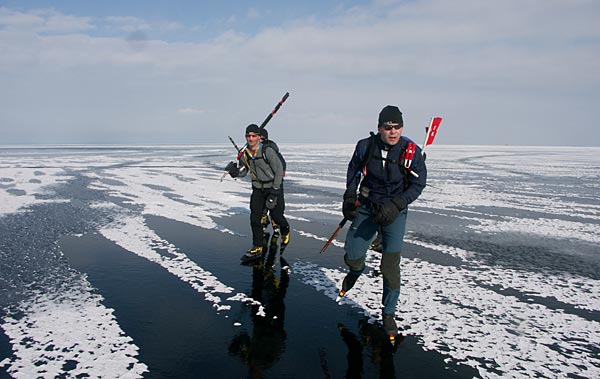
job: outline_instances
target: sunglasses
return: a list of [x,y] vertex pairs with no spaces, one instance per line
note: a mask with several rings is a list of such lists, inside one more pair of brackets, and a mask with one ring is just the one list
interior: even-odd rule
[[398,123],[386,123],[380,126],[386,131],[389,131],[393,129],[399,130],[400,129],[404,126],[403,125]]

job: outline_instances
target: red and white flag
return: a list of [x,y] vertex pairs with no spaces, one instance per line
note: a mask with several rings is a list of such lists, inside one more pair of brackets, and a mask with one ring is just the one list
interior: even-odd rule
[[426,134],[425,141],[422,148],[425,149],[425,147],[433,143],[434,140],[437,134],[438,129],[441,123],[442,119],[441,117],[433,117],[430,124],[426,129]]

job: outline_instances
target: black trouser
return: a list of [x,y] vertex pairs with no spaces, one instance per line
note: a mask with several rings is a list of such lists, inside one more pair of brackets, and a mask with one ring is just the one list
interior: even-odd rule
[[[261,218],[270,189],[258,189],[254,187],[253,188],[250,201],[250,209],[251,213],[250,218],[253,237],[253,246],[261,246],[263,243],[263,230],[261,222]],[[285,205],[283,187],[282,187],[275,207],[270,211],[270,215],[277,225],[279,225],[283,234],[285,234],[289,229],[289,224],[284,215]]]

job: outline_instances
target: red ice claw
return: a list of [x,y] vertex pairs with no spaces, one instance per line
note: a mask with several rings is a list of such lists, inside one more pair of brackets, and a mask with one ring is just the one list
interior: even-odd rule
[[401,160],[402,161],[405,168],[414,176],[418,178],[420,176],[410,168],[412,164],[416,150],[416,146],[418,146],[413,142],[408,142],[407,146],[402,155]]

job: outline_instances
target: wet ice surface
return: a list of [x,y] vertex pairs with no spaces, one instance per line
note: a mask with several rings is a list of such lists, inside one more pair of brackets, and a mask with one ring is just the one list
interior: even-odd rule
[[[221,372],[239,376],[260,368],[266,376],[279,377],[293,371],[301,352],[313,346],[318,356],[302,358],[307,374],[341,376],[353,367],[349,356],[385,351],[372,346],[373,334],[365,335],[364,319],[375,325],[380,313],[381,282],[377,253],[369,253],[368,269],[340,305],[336,305],[337,287],[343,277],[343,232],[323,256],[317,253],[339,221],[346,164],[352,152],[352,145],[318,145],[299,148],[282,145],[289,165],[286,180],[286,211],[294,230],[284,261],[270,260],[254,268],[239,266],[239,257],[249,245],[248,209],[249,182],[220,177],[231,156],[230,146],[10,149],[0,149],[0,325],[9,341],[0,347],[0,369],[17,378],[89,375],[93,377],[173,377],[197,374],[197,367],[171,369],[162,357],[171,350],[191,362],[222,362]],[[366,363],[360,368],[365,376],[401,374],[408,377],[438,376],[451,377],[534,377],[600,377],[600,252],[597,246],[600,234],[600,148],[559,148],[430,146],[428,161],[430,186],[411,207],[402,269],[402,287],[397,319],[406,340],[378,364]],[[156,283],[172,288],[166,298],[172,309],[199,307],[201,321],[193,313],[179,338],[168,338],[177,335],[181,310],[168,317],[143,298],[161,295],[150,288]],[[111,260],[103,260],[98,240],[113,252]],[[428,362],[428,369],[406,359],[413,356]],[[219,349],[219,335],[227,335],[228,348]],[[202,336],[186,341],[190,329]],[[159,333],[161,339],[151,344],[151,333]]]

